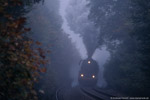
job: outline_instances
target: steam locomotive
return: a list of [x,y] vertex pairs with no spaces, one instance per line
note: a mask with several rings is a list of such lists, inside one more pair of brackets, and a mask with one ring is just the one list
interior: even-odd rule
[[80,61],[79,65],[81,66],[81,70],[80,68],[78,79],[80,87],[81,86],[95,86],[97,82],[98,78],[98,74],[99,68],[97,62],[91,58],[87,58],[87,59]]

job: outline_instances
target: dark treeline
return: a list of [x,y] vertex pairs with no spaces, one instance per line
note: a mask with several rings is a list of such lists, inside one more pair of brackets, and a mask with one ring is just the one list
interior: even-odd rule
[[105,69],[105,75],[104,75],[109,87],[121,92],[122,92],[128,95],[135,96],[147,96],[150,92],[150,67],[149,69],[150,63],[150,1],[148,0],[90,0],[89,6],[91,7],[91,11],[89,17],[91,20],[95,22],[95,26],[100,27],[101,31],[99,37],[99,46],[106,45],[107,49],[110,53],[110,57],[106,64],[104,65]]
[[[41,49],[40,47],[40,43],[36,41],[34,41],[30,38],[28,36],[30,30],[32,30],[28,27],[25,27],[27,23],[27,19],[25,16],[30,10],[32,6],[30,6],[40,2],[40,0],[32,1],[33,0],[28,1],[18,0],[0,0],[0,100],[36,100],[37,98],[37,94],[34,88],[34,85],[37,80],[39,73],[47,71],[46,70],[43,66],[46,62],[44,54],[45,50]],[[33,49],[31,45],[36,45],[39,47]]]
[[[71,41],[68,37],[61,29],[62,21],[60,16],[58,12],[59,4],[57,0],[49,0],[45,1],[43,6],[43,0],[1,0],[0,3],[0,70],[0,99],[5,100],[32,100],[36,99],[43,100],[55,99],[55,94],[57,89],[63,86],[71,86],[71,82],[72,80],[70,76],[70,72],[71,68],[74,63],[78,63],[79,57],[75,47],[74,48]],[[47,72],[44,75],[43,72]],[[48,58],[48,63],[47,61]]]
[[[59,14],[59,4],[58,0],[45,0],[44,5],[36,5],[32,11],[28,14],[30,25],[33,34],[29,35],[36,41],[40,41],[38,42],[42,43],[42,48],[49,49],[50,49],[50,54],[46,55],[46,58],[51,60],[50,61],[47,65],[47,71],[39,80],[39,82],[36,89],[38,91],[38,95],[40,100],[55,100],[56,92],[56,90],[65,86],[67,87],[71,86],[71,84],[72,80],[70,71],[72,67],[78,63],[80,59],[79,55],[76,49],[72,44],[71,39],[70,40],[66,34],[65,34],[61,28],[62,24],[62,20],[60,15]],[[41,94],[41,90],[45,92]]]
[[46,0],[48,1],[40,0],[1,0],[0,3],[0,100],[37,100],[35,99],[44,100],[55,100],[55,94],[57,89],[64,86],[71,86],[71,78],[70,71],[74,64],[78,64],[80,58],[78,53],[75,47],[74,48],[71,41],[68,36],[61,30],[62,20],[58,12],[59,8],[59,4],[58,0]]

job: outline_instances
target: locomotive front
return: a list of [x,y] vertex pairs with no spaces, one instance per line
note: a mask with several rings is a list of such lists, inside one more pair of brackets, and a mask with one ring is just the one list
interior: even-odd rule
[[78,80],[80,85],[83,86],[95,86],[97,82],[98,78],[98,73],[99,69],[98,65],[96,61],[90,58],[87,59],[80,62],[80,64],[81,68],[79,72]]

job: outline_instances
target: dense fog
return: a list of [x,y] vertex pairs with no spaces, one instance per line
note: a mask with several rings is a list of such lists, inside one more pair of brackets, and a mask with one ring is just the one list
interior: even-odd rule
[[[63,88],[70,92],[70,89],[75,89],[79,87],[82,87],[79,81],[79,77],[83,77],[85,75],[80,75],[82,62],[87,60],[90,65],[89,59],[94,62],[95,60],[98,65],[98,76],[94,76],[93,79],[96,77],[97,81],[95,88],[99,89],[115,91],[116,94],[120,93],[126,96],[149,96],[150,90],[150,68],[149,70],[150,62],[150,1],[148,0],[44,0],[18,1],[8,1],[10,2],[1,1],[0,5],[3,4],[0,8],[0,16],[1,20],[0,27],[0,44],[1,42],[0,51],[0,66],[2,70],[0,72],[0,81],[3,85],[0,85],[0,99],[13,100],[18,100],[21,98],[32,100],[39,97],[39,100],[56,100],[56,95],[58,90]],[[19,91],[25,91],[19,97]],[[20,87],[21,90],[16,89]],[[13,96],[16,92],[17,95]],[[46,53],[48,49],[49,53]],[[10,94],[14,91],[14,94]],[[29,98],[33,96],[34,98]]]
[[[53,0],[45,0],[45,4],[38,4],[32,7],[35,8],[28,14],[31,24],[32,31],[35,32],[31,36],[35,39],[43,43],[43,48],[50,48],[51,54],[46,56],[50,60],[50,64],[47,65],[48,72],[43,76],[43,80],[40,84],[41,88],[46,89],[43,91],[48,91],[47,89],[51,90],[49,84],[52,84],[57,87],[68,86],[68,84],[73,87],[79,86],[78,80],[78,76],[80,68],[79,63],[80,61],[85,59],[89,57],[93,58],[98,63],[99,67],[98,81],[97,86],[102,88],[109,87],[116,89],[120,89],[123,91],[125,91],[120,88],[129,85],[126,85],[131,83],[125,84],[121,82],[127,81],[131,79],[129,78],[128,80],[129,70],[135,71],[133,75],[137,73],[142,75],[142,71],[138,69],[140,71],[136,72],[136,69],[127,69],[132,66],[132,61],[128,62],[131,58],[127,59],[126,55],[134,56],[133,52],[135,51],[137,47],[136,38],[131,38],[130,33],[133,29],[132,21],[131,21],[133,6],[132,8],[132,3],[130,0],[116,1],[118,0],[106,1],[102,0],[98,1],[98,0],[93,1],[87,0],[59,0],[61,1]],[[131,63],[131,65],[125,65],[124,61]],[[118,87],[117,84],[121,84]],[[125,75],[128,79],[126,80]],[[139,75],[135,77],[140,77]],[[123,65],[119,64],[123,63]],[[116,80],[120,80],[119,82]],[[123,61],[122,63],[121,58]]]

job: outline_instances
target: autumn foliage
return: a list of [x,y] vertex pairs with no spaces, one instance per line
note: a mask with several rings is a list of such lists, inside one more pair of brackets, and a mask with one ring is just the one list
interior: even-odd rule
[[[45,65],[47,61],[45,59],[44,52],[45,51],[40,48],[41,44],[40,42],[34,41],[27,36],[29,34],[30,28],[26,28],[25,26],[26,22],[26,17],[23,16],[27,13],[27,10],[24,8],[28,6],[29,5],[25,5],[21,0],[1,0],[0,3],[0,100],[32,100],[37,99],[36,92],[34,89],[34,83],[36,82],[40,72],[46,72],[45,68],[40,66]],[[34,47],[33,49],[33,45],[37,45]]]

